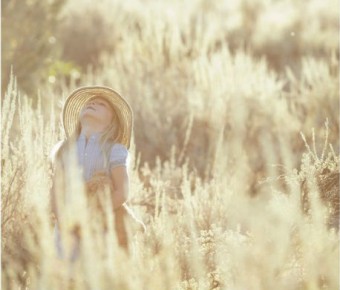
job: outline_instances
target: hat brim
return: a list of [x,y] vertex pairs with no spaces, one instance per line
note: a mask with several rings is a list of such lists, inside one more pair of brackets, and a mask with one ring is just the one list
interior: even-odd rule
[[62,113],[62,121],[65,134],[67,138],[71,136],[75,133],[76,127],[79,119],[80,113],[83,107],[91,98],[96,97],[102,97],[109,101],[113,108],[114,108],[120,123],[122,132],[120,139],[122,139],[117,141],[124,145],[128,148],[130,147],[130,142],[132,133],[133,121],[133,116],[132,111],[130,106],[124,98],[119,94],[115,91],[110,88],[101,86],[90,86],[86,87],[82,87],[72,92],[65,102]]

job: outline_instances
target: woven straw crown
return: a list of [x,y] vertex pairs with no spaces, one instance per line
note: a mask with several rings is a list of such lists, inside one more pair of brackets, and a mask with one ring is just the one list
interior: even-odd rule
[[132,131],[133,114],[131,108],[125,99],[120,95],[116,92],[110,88],[101,86],[90,86],[86,87],[82,87],[72,92],[70,96],[66,100],[63,108],[62,115],[62,120],[65,133],[67,138],[71,136],[75,132],[77,124],[81,110],[87,101],[94,97],[101,97],[108,101],[112,106],[114,108],[120,123],[122,132],[119,142],[129,148]]

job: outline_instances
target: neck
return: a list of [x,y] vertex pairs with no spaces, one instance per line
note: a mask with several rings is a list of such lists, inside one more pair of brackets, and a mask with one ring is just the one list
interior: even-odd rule
[[81,134],[85,135],[86,139],[87,139],[94,134],[100,133],[104,131],[105,128],[99,127],[101,126],[96,126],[88,124],[87,125],[83,125],[81,130]]

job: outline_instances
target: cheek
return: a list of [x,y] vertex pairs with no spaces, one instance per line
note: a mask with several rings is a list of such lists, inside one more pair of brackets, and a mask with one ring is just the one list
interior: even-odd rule
[[106,113],[107,118],[111,123],[113,119],[113,113],[111,111],[107,111],[107,115]]
[[84,114],[84,109],[82,109],[79,114],[79,118],[82,118]]
[[81,117],[87,113],[88,113],[84,107],[80,112],[79,116]]
[[107,125],[111,123],[113,119],[112,116],[112,114],[111,113],[106,111],[107,112],[103,112],[102,116],[101,114],[102,118],[102,119]]

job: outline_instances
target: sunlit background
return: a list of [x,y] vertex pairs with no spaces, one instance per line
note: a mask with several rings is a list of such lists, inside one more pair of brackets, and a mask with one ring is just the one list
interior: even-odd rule
[[[124,289],[339,289],[338,243],[339,201],[339,2],[334,0],[193,0],[189,1],[127,0],[68,0],[2,0],[2,86],[1,90],[2,152],[1,212],[2,240],[2,289]],[[51,178],[49,155],[53,145],[64,137],[60,125],[60,114],[63,102],[74,89],[84,85],[106,85],[120,92],[130,103],[134,113],[134,137],[131,151],[130,180],[131,184],[130,203],[149,227],[147,234],[131,239],[136,252],[130,257],[123,257],[116,245],[108,242],[103,246],[100,236],[83,246],[81,263],[70,272],[68,262],[56,260],[54,249],[52,229],[48,216],[49,191]],[[110,255],[96,255],[99,246]]]

